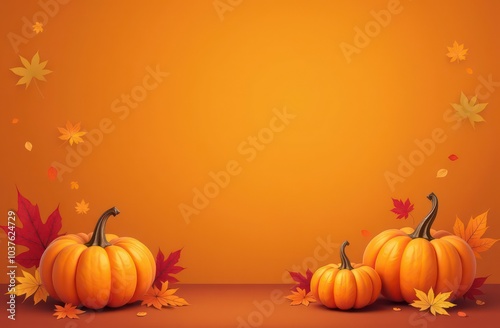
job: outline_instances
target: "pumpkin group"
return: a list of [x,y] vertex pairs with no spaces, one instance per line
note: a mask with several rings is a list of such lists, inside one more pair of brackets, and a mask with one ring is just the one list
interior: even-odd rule
[[93,233],[68,234],[57,238],[47,247],[40,261],[39,271],[42,283],[51,297],[57,300],[75,305],[81,305],[93,309],[99,309],[106,306],[113,307],[119,307],[139,300],[151,286],[155,277],[156,268],[153,256],[147,247],[142,243],[134,238],[105,234],[105,225],[110,215],[116,216],[120,212],[114,207],[104,212],[99,219]]
[[411,303],[415,298],[415,289],[426,292],[432,287],[435,293],[452,292],[450,300],[462,296],[472,285],[476,271],[476,261],[473,251],[464,240],[445,231],[433,231],[431,227],[437,215],[438,205],[438,200],[435,194],[431,193],[427,198],[432,201],[432,209],[415,230],[407,227],[402,229],[390,229],[382,232],[373,238],[366,247],[363,257],[363,263],[370,266],[376,270],[382,281],[382,294],[388,299],[394,301],[404,301]]
[[351,264],[345,253],[345,247],[350,244],[346,240],[341,246],[340,254],[341,258],[341,265],[331,264],[322,267],[315,271],[311,279],[311,290],[316,300],[329,308],[337,308],[343,310],[347,310],[352,308],[359,309],[371,304],[378,298],[381,290],[381,281],[378,275],[373,268],[362,264]]

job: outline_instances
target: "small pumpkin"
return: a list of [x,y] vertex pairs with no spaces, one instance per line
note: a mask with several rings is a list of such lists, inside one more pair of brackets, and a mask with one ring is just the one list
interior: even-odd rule
[[93,309],[99,309],[106,306],[113,307],[119,307],[139,300],[152,285],[156,271],[155,261],[149,249],[142,242],[130,237],[121,237],[111,234],[105,234],[106,222],[111,215],[115,216],[120,213],[117,208],[113,207],[103,213],[96,224],[94,232],[89,234],[82,233],[65,235],[57,238],[48,246],[41,257],[39,269],[42,283],[51,297],[62,302],[80,305]]
[[363,262],[376,270],[382,281],[382,294],[388,299],[394,301],[404,301],[411,303],[415,298],[415,288],[426,292],[432,287],[435,293],[452,292],[450,300],[460,297],[469,289],[473,282],[476,271],[476,259],[470,246],[462,239],[443,230],[435,231],[431,227],[437,215],[438,201],[436,194],[432,193],[426,197],[432,202],[432,207],[429,213],[420,223],[415,230],[408,227],[400,229],[390,229],[382,232],[373,238],[366,247],[363,257]]
[[355,264],[351,263],[345,253],[345,247],[350,243],[344,240],[340,250],[341,263],[339,265],[335,264],[329,264],[316,270],[311,279],[311,290],[316,300],[329,308],[338,308],[342,310],[347,310],[352,308],[359,309],[371,304],[378,298],[381,290],[381,281],[378,275],[374,269],[368,266],[361,264]]

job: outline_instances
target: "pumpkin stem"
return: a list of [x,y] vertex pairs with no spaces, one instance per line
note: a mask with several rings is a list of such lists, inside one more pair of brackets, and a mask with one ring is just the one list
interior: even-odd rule
[[437,215],[438,205],[438,200],[435,194],[432,193],[427,196],[428,199],[432,201],[432,207],[430,211],[424,219],[420,223],[412,234],[408,235],[412,238],[424,238],[428,240],[435,239],[431,235],[431,227]]
[[348,241],[347,240],[343,242],[340,249],[341,265],[339,268],[340,270],[345,269],[351,270],[354,269],[345,253],[345,247],[349,245],[350,245]]
[[92,246],[99,246],[104,248],[111,245],[106,238],[105,232],[105,228],[107,220],[111,215],[115,216],[120,213],[116,207],[112,207],[103,213],[99,219],[96,225],[92,236],[89,242],[88,241],[85,245],[89,247]]

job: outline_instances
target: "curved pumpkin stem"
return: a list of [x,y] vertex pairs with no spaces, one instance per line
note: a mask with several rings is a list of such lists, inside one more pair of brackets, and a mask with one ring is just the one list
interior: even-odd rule
[[96,225],[92,236],[89,242],[88,241],[85,245],[89,247],[94,246],[106,247],[111,245],[106,238],[105,232],[105,228],[107,220],[111,215],[115,216],[120,213],[116,207],[112,207],[103,213],[99,219]]
[[350,245],[348,241],[346,239],[341,246],[340,253],[341,261],[341,265],[339,268],[340,270],[345,269],[351,270],[354,269],[345,253],[345,247],[349,245]]
[[435,239],[431,235],[430,229],[437,215],[438,205],[438,200],[435,194],[433,192],[426,197],[432,201],[432,207],[430,211],[417,227],[413,233],[409,235],[412,238],[424,238],[428,240]]

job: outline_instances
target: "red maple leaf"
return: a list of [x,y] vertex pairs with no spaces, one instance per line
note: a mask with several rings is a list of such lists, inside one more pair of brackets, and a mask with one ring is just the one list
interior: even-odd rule
[[292,279],[298,283],[298,284],[292,287],[292,289],[301,288],[301,289],[305,289],[306,294],[310,292],[310,284],[313,274],[310,269],[307,269],[306,274],[306,276],[305,276],[299,272],[293,272],[289,271],[289,273]]
[[478,295],[483,295],[484,293],[480,290],[479,289],[484,283],[489,276],[484,276],[486,277],[476,277],[473,282],[473,283],[470,288],[463,296],[464,300],[466,298],[472,300],[476,300],[475,296]]
[[[59,232],[62,226],[62,219],[60,215],[58,207],[50,214],[45,223],[42,222],[39,210],[38,205],[33,205],[29,200],[22,196],[18,189],[18,203],[17,218],[15,232],[15,241],[16,245],[26,246],[28,250],[16,256],[16,262],[26,268],[35,267],[39,266],[40,259],[44,251],[50,243],[59,236]],[[12,227],[5,226],[1,226],[8,236]],[[20,221],[22,227],[18,226]]]
[[401,219],[403,218],[407,219],[410,212],[414,210],[414,205],[409,201],[409,197],[404,203],[401,199],[399,200],[392,198],[394,208],[390,210],[397,215],[396,219]]
[[172,274],[176,274],[185,269],[184,268],[176,265],[180,258],[180,254],[182,249],[170,253],[166,261],[163,252],[159,248],[156,258],[156,274],[155,279],[153,285],[161,289],[162,283],[166,281],[174,283],[179,281],[178,279],[172,276]]

